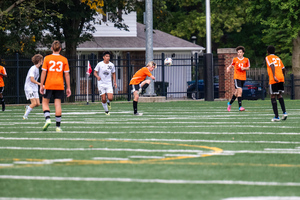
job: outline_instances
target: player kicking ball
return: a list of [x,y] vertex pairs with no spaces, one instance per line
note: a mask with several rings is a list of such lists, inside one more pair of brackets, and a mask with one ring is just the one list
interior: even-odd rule
[[43,56],[39,54],[37,54],[32,57],[32,61],[34,65],[30,68],[27,74],[24,87],[25,93],[27,100],[30,100],[31,104],[28,106],[27,104],[25,108],[25,113],[23,117],[24,120],[27,120],[28,118],[29,113],[31,112],[33,108],[38,107],[40,104],[39,94],[38,91],[38,87],[40,84],[38,81],[40,75],[39,74],[39,68],[43,63]]
[[[97,78],[98,82],[98,86],[99,94],[101,97],[102,105],[105,111],[105,115],[110,115],[109,110],[111,110],[111,102],[113,99],[113,95],[112,78],[113,76],[114,86],[116,89],[117,87],[115,69],[114,63],[110,62],[110,53],[108,52],[104,52],[103,55],[103,61],[99,62],[94,69],[94,76]],[[106,97],[107,94],[107,99]]]
[[238,98],[239,110],[239,111],[243,111],[245,110],[242,106],[242,94],[243,90],[242,89],[246,79],[246,71],[249,70],[250,66],[250,62],[249,59],[244,57],[245,48],[242,46],[238,46],[236,49],[238,57],[235,57],[232,62],[227,68],[227,73],[229,73],[231,68],[234,68],[234,81],[235,89],[236,89],[232,97],[231,101],[227,103],[227,110],[230,111],[231,111],[231,106],[237,97]]
[[153,80],[155,80],[155,77],[150,73],[158,66],[152,61],[150,61],[147,65],[136,72],[132,78],[129,85],[133,86],[132,87],[132,92],[134,96],[133,104],[134,114],[134,115],[138,116],[142,116],[144,114],[142,113],[138,113],[137,111],[137,107],[139,96],[140,93],[144,93],[146,89],[149,85],[151,81],[152,80],[145,80],[145,79],[147,76],[151,78]]

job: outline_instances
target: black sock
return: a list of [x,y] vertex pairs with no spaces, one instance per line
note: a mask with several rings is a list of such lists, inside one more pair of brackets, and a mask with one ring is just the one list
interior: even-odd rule
[[56,127],[60,127],[61,121],[61,116],[55,116],[56,118]]
[[231,104],[235,101],[236,97],[237,96],[233,95],[231,100],[230,103]]
[[148,83],[145,83],[142,88],[143,93],[149,85]]
[[240,108],[242,105],[242,97],[238,97],[238,102]]
[[137,101],[133,101],[133,104],[134,114],[138,113],[137,112],[137,104],[138,102]]
[[4,102],[4,98],[0,98],[1,103],[3,106]]
[[282,98],[280,98],[278,99],[281,106],[281,108],[284,114],[286,111],[284,101],[284,99]]
[[46,110],[45,109],[44,114],[46,120],[49,119],[50,119],[50,110]]
[[275,115],[276,118],[278,118],[278,113],[277,102],[275,98],[271,98],[272,108],[273,106],[273,111]]

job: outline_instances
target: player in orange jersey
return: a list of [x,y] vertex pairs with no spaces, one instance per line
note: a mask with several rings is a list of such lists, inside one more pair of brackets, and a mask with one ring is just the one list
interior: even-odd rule
[[[5,102],[3,97],[4,85],[5,85],[3,79],[3,77],[7,77],[7,75],[6,71],[4,67],[0,65],[0,97],[0,101],[2,105],[2,111],[5,111]],[[1,65],[1,56],[0,58],[0,63]]]
[[152,61],[150,61],[147,65],[136,72],[132,78],[129,85],[133,86],[132,87],[132,93],[134,94],[133,107],[134,111],[134,115],[140,116],[144,115],[142,113],[138,113],[137,110],[137,105],[140,93],[145,92],[146,89],[149,85],[151,81],[152,80],[147,79],[147,80],[144,79],[148,76],[153,80],[155,80],[155,77],[150,73],[158,66]]
[[238,98],[239,110],[239,111],[243,111],[245,110],[242,106],[242,94],[243,90],[242,89],[246,79],[246,71],[249,70],[250,66],[250,62],[248,58],[243,57],[245,50],[246,49],[242,46],[238,46],[236,49],[238,57],[235,57],[232,62],[227,68],[227,73],[231,71],[229,70],[232,68],[234,68],[234,82],[236,90],[235,91],[230,102],[227,103],[228,106],[227,109],[229,111],[231,110],[231,106],[237,97]]
[[278,115],[278,111],[276,98],[276,96],[281,106],[283,113],[283,115],[282,120],[286,120],[288,115],[286,111],[284,101],[282,95],[281,95],[284,91],[284,80],[285,68],[281,60],[278,56],[274,55],[275,53],[275,47],[271,45],[267,47],[267,51],[268,55],[265,59],[266,59],[267,68],[269,79],[270,92],[271,96],[271,101],[273,109],[275,116],[271,121],[276,122],[276,121],[280,121],[280,119]]
[[[40,89],[40,93],[43,94],[42,106],[46,122],[43,128],[45,132],[51,123],[50,116],[50,110],[49,105],[50,99],[53,95],[55,108],[56,126],[56,131],[58,132],[62,131],[60,127],[62,110],[61,109],[61,101],[64,97],[64,81],[63,76],[65,76],[66,84],[67,88],[66,89],[66,94],[68,98],[71,94],[70,85],[70,80],[68,60],[63,56],[59,54],[61,50],[61,43],[57,40],[52,43],[51,51],[52,49],[53,54],[46,56],[43,63],[41,76],[40,83],[41,81]],[[47,74],[47,79],[46,77]]]

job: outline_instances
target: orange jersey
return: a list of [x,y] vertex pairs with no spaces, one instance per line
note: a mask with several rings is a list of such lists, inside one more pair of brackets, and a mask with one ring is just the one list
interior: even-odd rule
[[282,70],[284,67],[284,66],[280,58],[277,56],[273,54],[271,54],[266,57],[267,69],[269,77],[269,84],[273,84],[277,83],[274,79],[272,70],[270,66],[272,64],[274,64],[275,68],[275,76],[278,80],[280,82],[284,82],[284,76]]
[[135,73],[131,80],[129,85],[136,85],[143,81],[143,79],[144,81],[147,76],[150,76],[148,77],[152,76],[152,75],[148,69],[147,67],[144,67],[142,68]]
[[64,81],[63,76],[64,72],[69,72],[69,67],[67,58],[58,54],[53,54],[45,57],[44,60],[43,64],[42,69],[43,70],[47,71],[47,77],[45,83],[45,89],[52,90],[64,90]]
[[[0,75],[0,87],[4,87],[3,75]],[[6,75],[6,71],[4,67],[2,66],[0,66],[0,73],[1,73]]]
[[237,57],[235,57],[232,62],[231,65],[234,66],[234,79],[245,80],[246,80],[246,71],[241,69],[241,67],[250,67],[250,63],[249,59],[244,57],[245,58],[240,59]]

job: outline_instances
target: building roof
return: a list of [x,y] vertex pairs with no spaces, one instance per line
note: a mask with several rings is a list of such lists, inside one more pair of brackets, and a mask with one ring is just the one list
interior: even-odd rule
[[[137,23],[137,37],[94,37],[93,41],[88,41],[81,44],[77,47],[77,51],[102,51],[106,50],[111,51],[146,51],[146,34],[145,30],[146,26],[143,24]],[[201,51],[205,50],[205,48],[188,41],[158,30],[153,30],[153,50],[156,51]]]

